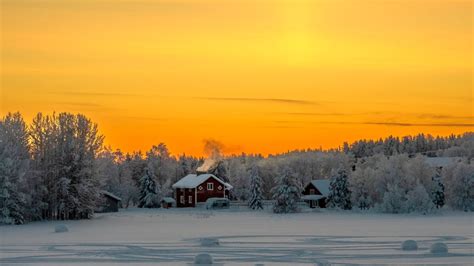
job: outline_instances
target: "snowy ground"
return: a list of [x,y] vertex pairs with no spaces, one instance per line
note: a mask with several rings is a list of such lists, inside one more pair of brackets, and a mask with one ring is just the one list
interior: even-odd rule
[[[100,214],[92,220],[57,222],[38,222],[20,226],[0,226],[0,265],[80,265],[123,265],[127,263],[134,265],[192,265],[195,254],[210,253],[218,265],[292,265],[296,264],[327,265],[323,262],[361,264],[419,264],[474,265],[473,246],[474,232],[473,215],[469,213],[443,213],[430,216],[392,215],[348,212],[318,211],[287,215],[276,215],[268,211],[256,212],[233,210],[211,211],[199,209],[128,209],[118,213]],[[429,251],[430,244],[441,241],[448,245],[449,253],[445,255],[432,255]],[[418,241],[419,251],[401,251],[400,243],[408,238]],[[69,233],[53,233],[56,224],[67,224]],[[202,241],[202,237],[218,239],[219,245],[213,246],[214,241]]]

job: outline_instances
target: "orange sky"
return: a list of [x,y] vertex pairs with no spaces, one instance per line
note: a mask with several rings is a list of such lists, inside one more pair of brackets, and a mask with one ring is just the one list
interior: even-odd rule
[[274,153],[297,148],[336,147],[346,140],[421,133],[445,134],[473,131],[473,7],[471,1],[453,0],[322,0],[306,1],[234,0],[218,1],[180,0],[1,0],[1,74],[0,115],[13,111],[21,111],[29,121],[36,112],[68,111],[85,113],[99,124],[108,144],[126,151],[149,149],[152,144],[165,142],[173,153],[202,154],[204,139],[212,138],[224,143],[228,152],[249,152]]

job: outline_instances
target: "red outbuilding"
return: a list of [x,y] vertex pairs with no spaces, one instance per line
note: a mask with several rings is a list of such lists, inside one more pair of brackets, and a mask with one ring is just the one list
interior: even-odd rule
[[195,207],[198,203],[202,203],[206,202],[210,198],[227,198],[229,194],[229,190],[233,188],[231,185],[223,181],[216,176],[212,174],[189,174],[177,182],[172,186],[175,191],[175,198],[177,207]]

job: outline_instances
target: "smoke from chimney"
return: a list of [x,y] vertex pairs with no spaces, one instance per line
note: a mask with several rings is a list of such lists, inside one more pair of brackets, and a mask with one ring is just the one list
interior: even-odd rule
[[207,157],[202,165],[196,169],[199,172],[206,172],[218,162],[222,157],[222,153],[221,153],[224,147],[225,146],[221,143],[215,140],[211,139],[206,139],[208,140],[204,140],[204,153],[205,153]]

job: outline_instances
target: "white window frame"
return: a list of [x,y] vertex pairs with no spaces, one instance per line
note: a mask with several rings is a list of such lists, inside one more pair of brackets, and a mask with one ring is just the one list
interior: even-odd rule
[[194,197],[190,195],[188,197],[188,203],[192,203],[193,202],[192,198]]
[[184,195],[181,195],[180,198],[180,202],[181,204],[185,204],[185,200]]
[[212,183],[207,183],[207,190],[209,190],[213,191],[214,189],[214,184]]

